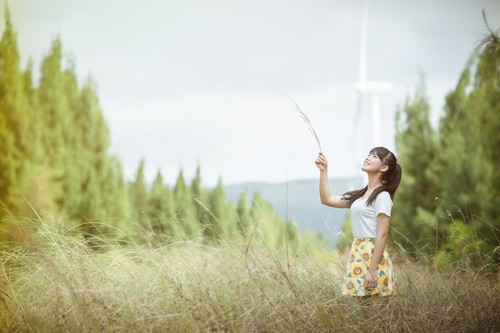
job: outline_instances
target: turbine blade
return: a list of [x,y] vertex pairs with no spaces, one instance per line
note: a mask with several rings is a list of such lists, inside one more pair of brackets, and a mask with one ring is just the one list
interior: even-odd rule
[[360,140],[359,142],[360,136],[357,132],[359,128],[359,124],[363,110],[365,100],[364,102],[365,95],[360,91],[358,91],[358,100],[356,109],[352,126],[352,134],[351,132],[352,137],[351,139],[353,150],[355,167],[357,168],[359,166],[358,161],[360,150]]
[[367,44],[368,22],[369,0],[365,0],[364,2],[361,29],[360,47],[359,66],[359,81],[362,85],[367,79],[367,63],[366,59],[367,55]]

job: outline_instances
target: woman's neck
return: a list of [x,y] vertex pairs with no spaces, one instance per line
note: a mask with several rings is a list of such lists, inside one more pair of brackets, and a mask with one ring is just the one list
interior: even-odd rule
[[379,187],[383,185],[382,184],[381,177],[380,177],[377,175],[369,175],[368,183],[367,187],[367,191],[370,192]]

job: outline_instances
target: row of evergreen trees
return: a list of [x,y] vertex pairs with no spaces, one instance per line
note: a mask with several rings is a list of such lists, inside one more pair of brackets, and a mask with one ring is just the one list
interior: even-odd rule
[[37,212],[73,223],[87,236],[109,234],[114,230],[121,230],[136,236],[135,241],[144,240],[163,243],[178,239],[199,239],[210,242],[247,240],[251,238],[263,242],[268,248],[279,248],[287,244],[292,252],[327,246],[326,240],[318,235],[300,235],[293,221],[286,221],[275,213],[270,205],[258,194],[250,200],[244,192],[236,205],[228,201],[221,180],[213,190],[203,189],[199,168],[191,183],[187,184],[181,170],[174,187],[166,186],[159,171],[151,187],[147,185],[144,176],[144,161],[140,164],[135,181],[125,182],[119,160],[109,153],[110,139],[109,130],[100,108],[95,86],[90,79],[80,86],[75,73],[74,64],[63,66],[64,59],[60,40],[55,40],[42,62],[39,84],[33,84],[32,62],[22,71],[15,32],[7,8],[5,17],[6,25],[0,44],[0,198],[3,207],[0,213],[3,240],[9,237],[9,216],[34,216]]
[[43,59],[39,84],[35,87],[33,80],[31,60],[25,70],[20,69],[20,58],[15,34],[8,9],[5,16],[6,25],[0,44],[0,143],[0,199],[6,209],[15,214],[29,215],[30,208],[24,198],[38,209],[62,213],[70,218],[110,216],[122,216],[126,209],[126,185],[123,178],[119,161],[108,153],[109,147],[109,131],[100,108],[94,85],[90,79],[80,87],[72,63],[66,68],[62,68],[63,54],[60,40],[55,40],[50,51]]
[[[490,33],[473,52],[454,90],[447,95],[443,114],[436,130],[431,124],[429,117],[430,109],[423,80],[412,99],[408,98],[404,106],[397,114],[397,135],[396,139],[399,161],[403,168],[404,174],[396,199],[391,237],[413,252],[434,253],[437,264],[446,264],[461,258],[484,258],[488,255],[498,262],[500,255],[494,249],[500,245],[500,68],[500,39],[490,28]],[[484,263],[482,259],[474,261],[480,265]]]
[[[227,201],[221,180],[213,190],[201,188],[200,169],[188,185],[181,171],[173,187],[166,186],[159,171],[151,187],[144,180],[144,161],[140,164],[135,181],[125,182],[119,160],[109,153],[109,131],[101,110],[94,83],[89,78],[83,85],[79,84],[72,63],[63,68],[62,43],[56,39],[42,62],[39,84],[34,85],[31,61],[22,71],[15,32],[7,9],[6,25],[0,44],[0,190],[2,228],[8,227],[5,216],[33,216],[32,206],[37,210],[75,222],[87,234],[102,234],[104,226],[93,222],[101,221],[123,230],[138,230],[156,243],[175,239],[198,238],[211,241],[257,238],[273,249],[287,243],[296,250],[317,246],[326,247],[326,241],[318,235],[301,236],[293,223],[275,214],[271,206],[257,194],[251,201],[244,192],[236,205]],[[454,90],[448,94],[443,115],[437,129],[432,127],[429,118],[430,109],[423,84],[398,112],[396,141],[399,160],[404,172],[394,211],[391,238],[412,252],[434,253],[437,261],[451,260],[465,251],[474,254],[489,253],[500,244],[500,97],[499,79],[500,43],[496,34],[492,32],[473,53]]]
[[328,241],[323,235],[315,233],[300,233],[294,221],[287,221],[281,216],[277,214],[269,203],[265,202],[261,194],[257,192],[253,197],[249,198],[246,192],[241,193],[237,204],[228,201],[221,179],[213,190],[201,187],[200,167],[189,184],[186,181],[181,170],[172,189],[166,185],[159,170],[149,190],[144,178],[144,161],[142,161],[137,172],[135,181],[130,184],[130,195],[132,202],[132,207],[142,207],[135,212],[133,219],[139,223],[141,232],[148,242],[158,242],[162,243],[177,239],[203,239],[212,242],[241,240],[248,241],[252,240],[271,249],[284,249],[288,245],[289,253],[295,254],[302,253],[310,253],[317,250],[326,250],[328,246]]

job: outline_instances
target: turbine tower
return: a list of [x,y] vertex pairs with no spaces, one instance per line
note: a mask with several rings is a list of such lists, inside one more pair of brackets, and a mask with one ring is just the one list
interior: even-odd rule
[[[369,5],[369,0],[365,0],[364,3],[361,31],[359,67],[359,80],[355,87],[358,92],[358,102],[357,109],[354,121],[354,125],[353,136],[358,137],[356,132],[357,124],[365,106],[367,98],[370,98],[371,119],[372,127],[372,147],[379,146],[381,145],[380,113],[380,95],[386,94],[392,90],[393,84],[389,82],[373,81],[367,81],[367,74],[366,56],[367,42],[368,19]],[[356,142],[357,138],[353,141]]]

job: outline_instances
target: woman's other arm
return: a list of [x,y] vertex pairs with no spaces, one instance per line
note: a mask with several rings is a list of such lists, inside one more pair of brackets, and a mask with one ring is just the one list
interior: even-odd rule
[[367,272],[365,276],[365,287],[371,288],[375,288],[377,284],[378,276],[378,266],[383,256],[388,236],[390,217],[383,213],[380,213],[377,218],[377,236],[375,242],[375,246],[373,255],[371,263],[369,267],[369,273]]

